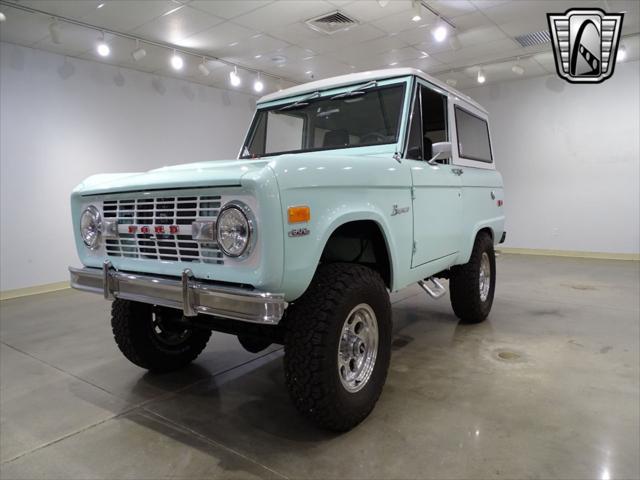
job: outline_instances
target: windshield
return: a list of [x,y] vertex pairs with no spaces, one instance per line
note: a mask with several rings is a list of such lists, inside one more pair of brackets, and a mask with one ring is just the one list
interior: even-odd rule
[[258,111],[240,158],[251,158],[285,153],[326,150],[397,143],[404,94],[404,83],[380,87],[355,89],[343,94],[319,98],[319,93],[311,94],[296,102]]

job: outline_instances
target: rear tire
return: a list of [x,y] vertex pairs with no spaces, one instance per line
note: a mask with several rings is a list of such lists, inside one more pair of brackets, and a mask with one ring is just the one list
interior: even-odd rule
[[450,296],[451,304],[456,315],[463,323],[479,323],[486,319],[491,309],[495,292],[496,276],[495,253],[491,236],[485,232],[480,232],[476,238],[470,260],[466,264],[453,267],[450,274]]
[[389,298],[384,282],[378,273],[366,267],[354,264],[337,263],[319,266],[308,290],[287,310],[284,361],[286,383],[293,403],[300,412],[322,428],[337,431],[348,431],[366,418],[375,406],[384,385],[390,360],[391,334],[391,310]]
[[150,371],[165,372],[180,369],[193,362],[206,346],[211,334],[210,330],[200,329],[185,325],[182,321],[182,312],[178,310],[125,300],[115,299],[112,305],[112,328],[115,340],[119,348],[126,358],[135,364]]

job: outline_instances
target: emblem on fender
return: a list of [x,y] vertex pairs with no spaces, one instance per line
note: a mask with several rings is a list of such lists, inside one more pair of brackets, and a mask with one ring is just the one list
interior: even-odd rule
[[294,229],[288,232],[288,236],[291,237],[300,237],[305,236],[310,234],[310,230],[307,228],[297,228],[299,229]]
[[396,215],[405,213],[409,212],[410,208],[411,207],[398,207],[397,203],[396,205],[395,203],[392,208],[392,211],[391,216],[395,216]]

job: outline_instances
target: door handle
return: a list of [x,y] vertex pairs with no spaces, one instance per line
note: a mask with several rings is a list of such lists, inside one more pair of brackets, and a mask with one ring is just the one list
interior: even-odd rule
[[459,176],[463,174],[464,172],[464,170],[460,168],[452,168],[451,171],[454,174]]

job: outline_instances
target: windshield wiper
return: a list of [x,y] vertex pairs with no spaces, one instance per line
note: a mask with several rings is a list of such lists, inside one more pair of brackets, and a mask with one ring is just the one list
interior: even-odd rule
[[319,96],[321,91],[317,91],[293,103],[280,108],[278,111],[282,111],[294,109],[295,108],[308,106],[307,100],[310,100]]
[[367,93],[365,89],[371,88],[377,86],[377,80],[373,80],[361,86],[357,86],[352,89],[348,91],[334,96],[330,98],[332,100],[336,99],[347,98],[363,95]]

